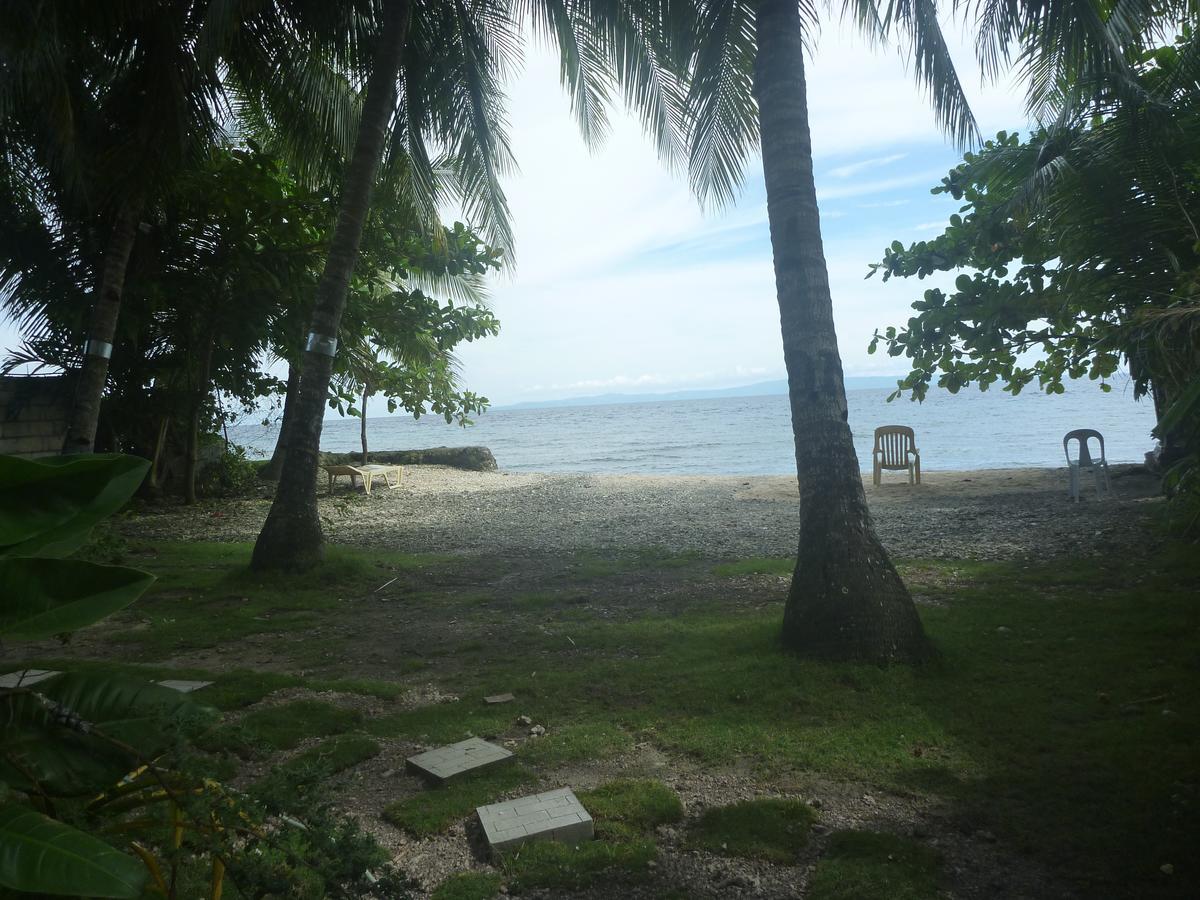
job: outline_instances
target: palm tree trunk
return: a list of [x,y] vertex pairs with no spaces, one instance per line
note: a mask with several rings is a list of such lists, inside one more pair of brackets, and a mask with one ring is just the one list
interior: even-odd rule
[[784,646],[811,657],[882,662],[922,660],[931,652],[912,601],[874,530],[847,419],[847,404],[820,227],[814,179],[803,60],[802,23],[795,0],[762,0],[757,10],[757,50],[753,87],[759,110],[763,162],[785,362],[787,370],[801,504],[799,550],[783,621]]
[[140,204],[130,202],[123,205],[117,213],[104,252],[100,279],[92,309],[83,361],[77,376],[73,401],[63,445],[63,453],[93,453],[101,403],[107,379],[107,373],[119,315],[127,266],[136,238]]
[[290,431],[295,419],[296,401],[299,395],[300,375],[300,366],[289,363],[284,402],[279,432],[274,450],[270,461],[259,469],[258,476],[264,480],[277,481],[280,476],[290,437]]
[[368,463],[368,452],[367,429],[366,408],[369,395],[369,384],[365,383],[363,389],[361,412],[360,433],[361,447],[362,451],[361,456],[361,461],[364,466]]
[[388,0],[384,10],[385,21],[368,82],[355,146],[342,191],[339,213],[326,265],[317,289],[311,329],[318,342],[304,353],[296,416],[274,501],[255,546],[251,563],[253,569],[303,570],[321,561],[324,543],[316,503],[316,478],[321,430],[333,364],[332,350],[320,345],[321,340],[336,338],[374,187],[386,144],[388,126],[395,109],[399,68],[407,35],[410,12],[409,0]]
[[204,401],[208,394],[211,369],[211,363],[215,340],[215,334],[210,331],[193,388],[188,423],[184,484],[184,502],[190,505],[197,502],[196,486],[199,452],[200,422]]

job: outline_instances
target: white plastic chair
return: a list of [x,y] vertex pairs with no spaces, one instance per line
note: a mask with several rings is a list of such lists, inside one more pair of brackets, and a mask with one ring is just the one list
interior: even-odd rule
[[911,427],[895,425],[878,427],[875,431],[873,452],[873,484],[879,487],[883,470],[896,470],[907,471],[909,484],[921,484],[921,470],[920,455],[915,443],[915,433]]
[[[1080,474],[1088,471],[1092,474],[1098,498],[1110,493],[1111,489],[1102,434],[1094,429],[1076,429],[1067,433],[1062,441],[1067,461],[1069,477],[1068,494],[1071,499],[1078,502],[1080,498]],[[1092,438],[1097,441],[1099,449],[1099,458],[1094,457],[1089,451],[1089,442]],[[1077,458],[1072,460],[1068,444],[1074,440],[1079,444]],[[1103,487],[1101,481],[1103,475]]]

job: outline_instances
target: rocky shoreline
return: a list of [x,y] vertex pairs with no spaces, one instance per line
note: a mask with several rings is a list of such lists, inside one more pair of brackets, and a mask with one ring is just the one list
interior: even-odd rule
[[[794,478],[779,476],[660,476],[515,473],[417,465],[406,467],[398,490],[377,489],[368,496],[343,484],[331,495],[321,487],[318,501],[328,537],[333,542],[410,551],[476,554],[535,555],[586,550],[617,552],[649,549],[696,553],[715,558],[792,555],[798,528],[798,501]],[[1030,469],[927,473],[919,487],[906,484],[902,475],[892,475],[879,487],[865,486],[877,528],[888,550],[902,558],[1050,558],[1128,550],[1131,541],[1144,540],[1145,530],[1132,527],[1162,504],[1157,480],[1134,466],[1113,467],[1113,496],[1099,501],[1087,490],[1081,503],[1067,500],[1065,469]],[[193,506],[151,506],[122,526],[133,537],[209,541],[254,540],[271,503],[266,496],[250,499],[210,501]]]

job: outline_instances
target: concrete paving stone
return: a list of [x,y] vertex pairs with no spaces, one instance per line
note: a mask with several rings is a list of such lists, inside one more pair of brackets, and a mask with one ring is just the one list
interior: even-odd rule
[[0,688],[10,688],[27,687],[39,683],[61,673],[57,671],[34,669],[25,669],[0,676]]
[[496,851],[513,849],[528,841],[549,840],[572,843],[593,839],[595,823],[568,787],[535,795],[477,808],[477,815],[489,844]]
[[197,681],[168,679],[156,682],[158,685],[176,690],[182,693],[188,693],[199,690],[214,683],[210,681]]
[[486,704],[493,705],[511,702],[515,699],[514,695],[511,693],[503,693],[495,695],[485,696],[484,700]]
[[510,751],[478,738],[471,738],[452,745],[434,749],[408,758],[406,762],[406,770],[443,782],[468,772],[480,770],[510,760],[513,755]]

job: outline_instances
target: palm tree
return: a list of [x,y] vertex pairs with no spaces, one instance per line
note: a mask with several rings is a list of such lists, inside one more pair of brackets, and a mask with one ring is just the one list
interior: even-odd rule
[[[689,132],[691,180],[699,197],[720,202],[731,200],[748,154],[761,147],[800,494],[801,523],[796,564],[784,614],[783,639],[786,647],[812,657],[887,662],[923,660],[931,652],[910,596],[878,538],[868,508],[847,416],[847,404],[815,191],[803,55],[806,36],[814,32],[816,13],[813,5],[789,0],[699,1],[690,56]],[[868,35],[878,39],[896,25],[911,39],[918,78],[928,86],[943,125],[960,140],[974,133],[974,124],[939,29],[932,0],[892,0],[883,12],[870,0],[846,4]]]
[[[595,142],[604,135],[604,111],[612,83],[619,81],[664,155],[670,158],[678,144],[670,108],[668,70],[657,56],[660,4],[563,3],[558,0],[474,2],[464,0],[380,0],[382,27],[367,57],[369,71],[356,140],[340,197],[340,212],[327,265],[320,283],[277,495],[255,547],[251,565],[257,569],[302,569],[320,561],[323,545],[315,492],[320,434],[340,322],[362,230],[385,150],[430,210],[437,209],[437,184],[448,185],[461,201],[467,219],[495,246],[511,246],[508,213],[498,179],[513,167],[505,135],[501,79],[511,67],[521,40],[520,12],[529,8],[535,29],[557,43],[563,59],[562,73],[585,138]],[[251,92],[262,83],[274,88],[261,108],[289,101],[289,92],[274,89],[283,68],[301,63],[308,54],[292,49],[305,43],[286,39],[302,32],[305,23],[297,16],[281,16],[282,29],[269,44],[286,49],[285,63],[261,61],[241,79]],[[364,4],[353,45],[360,48],[371,26],[370,4]],[[431,158],[427,144],[437,142],[447,149],[440,159]],[[277,9],[309,8],[310,2],[280,3]],[[352,52],[334,61],[354,66]],[[325,31],[326,47],[338,44]],[[285,125],[289,116],[273,115]]]
[[98,4],[15,0],[0,7],[0,149],[25,183],[36,186],[44,213],[65,227],[83,227],[92,275],[91,308],[82,345],[64,451],[92,452],[121,304],[126,273],[145,207],[182,163],[207,148],[217,130],[217,69],[202,65],[190,49],[203,23],[203,5],[191,0],[173,0],[157,4]]

